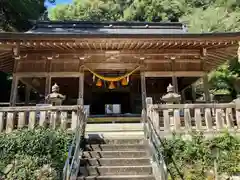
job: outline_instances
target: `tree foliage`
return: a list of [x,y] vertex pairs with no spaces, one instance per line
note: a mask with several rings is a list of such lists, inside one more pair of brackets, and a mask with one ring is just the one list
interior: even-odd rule
[[224,1],[222,0],[216,0],[215,3],[209,3],[207,8],[205,5],[203,7],[193,8],[191,12],[186,14],[182,18],[182,20],[188,22],[189,26],[189,30],[192,32],[220,32],[239,31],[240,29],[240,3],[235,0]]
[[73,3],[64,5],[58,5],[50,11],[50,18],[53,20],[90,20],[94,21],[111,20],[119,20],[142,21],[151,21],[155,22],[164,21],[171,21],[186,20],[193,29],[189,30],[200,32],[201,29],[208,32],[228,30],[232,31],[239,28],[239,2],[236,0],[223,1],[225,0],[160,0],[125,0],[127,1],[119,0],[73,0]]
[[238,88],[236,88],[236,82],[238,79],[240,75],[240,65],[237,60],[238,59],[234,59],[225,63],[225,64],[219,67],[214,71],[209,74],[209,77],[210,83],[213,87],[213,91],[217,92],[216,93],[220,91],[221,92],[225,91],[224,92],[232,95],[233,98],[235,98],[238,93]]
[[[25,31],[31,28],[32,26],[29,20],[36,20],[47,10],[44,6],[44,0],[1,0],[0,3],[0,30],[7,31]],[[49,0],[50,3],[54,3],[54,0]]]
[[[180,136],[176,136],[172,139],[167,139],[164,141],[165,147],[165,151],[166,162],[169,168],[173,175],[175,180],[181,179],[175,169],[174,162],[179,168],[181,173],[186,180],[200,180],[205,179],[211,175],[213,178],[211,171],[214,171],[214,160],[217,160],[218,164],[218,173],[221,175],[225,174],[229,176],[235,175],[240,172],[240,138],[236,136],[233,136],[228,133],[211,139],[205,139],[202,134],[195,133],[191,136],[191,140],[185,140]],[[214,147],[215,147],[216,155],[214,152]]]
[[62,5],[58,5],[50,11],[50,18],[53,20],[84,20],[99,21],[114,20],[145,21],[155,21],[153,22],[168,20],[174,21],[178,21],[178,18],[184,14],[185,10],[184,4],[185,0],[165,0],[161,1],[155,0],[129,0],[125,1],[121,0],[74,0],[72,4]]

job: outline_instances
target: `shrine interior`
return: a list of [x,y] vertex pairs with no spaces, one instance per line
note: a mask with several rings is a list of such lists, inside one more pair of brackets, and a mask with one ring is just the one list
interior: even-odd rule
[[[121,85],[121,81],[117,82],[114,82],[114,86],[113,89],[109,89],[110,83],[103,81],[102,82],[101,86],[97,86],[97,79],[93,80],[93,75],[90,73],[84,73],[85,77],[84,98],[84,105],[90,105],[90,115],[105,115],[106,113],[105,105],[110,104],[116,104],[120,105],[120,114],[140,114],[142,105],[141,104],[141,94],[140,73],[135,73],[129,77],[128,85]],[[97,72],[100,74],[106,76],[115,77],[121,75],[121,71],[109,72]]]

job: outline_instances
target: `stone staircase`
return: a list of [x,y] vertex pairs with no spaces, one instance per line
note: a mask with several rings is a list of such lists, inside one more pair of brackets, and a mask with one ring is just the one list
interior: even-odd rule
[[122,139],[130,139],[128,138],[135,139],[144,139],[143,123],[120,123],[104,124],[98,123],[100,124],[87,124],[86,129],[86,136],[93,137],[100,137],[103,139],[119,139],[120,136],[121,138]]
[[81,163],[79,175],[78,180],[156,180],[153,174],[153,170],[148,153],[146,143],[143,137],[138,138],[129,136],[127,139],[121,139],[121,136],[118,137],[114,136],[114,139],[109,139],[98,137],[97,139],[96,137],[88,138],[84,153],[81,159]]

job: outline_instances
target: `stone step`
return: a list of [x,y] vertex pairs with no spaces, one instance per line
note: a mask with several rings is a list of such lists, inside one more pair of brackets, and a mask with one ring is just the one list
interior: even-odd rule
[[85,141],[89,144],[142,144],[146,141],[142,138],[136,139],[107,139],[99,138],[95,137],[97,138],[91,138],[85,139],[88,141]]
[[144,158],[148,157],[148,155],[146,151],[142,151],[138,150],[139,151],[84,151],[83,153],[83,157],[86,158]]
[[99,144],[97,145],[86,145],[85,150],[86,151],[138,151],[145,150],[145,145],[143,144],[112,144],[114,145],[108,144]]
[[130,139],[145,138],[144,132],[143,130],[139,131],[114,131],[116,132],[111,131],[107,132],[104,132],[100,130],[96,132],[86,132],[85,136],[87,137],[85,138],[96,136],[106,139]]
[[78,177],[78,180],[155,180],[154,176],[152,175],[128,175],[128,176],[126,175],[124,176],[94,176],[82,177]]
[[152,172],[152,168],[149,164],[148,166],[94,166],[84,167],[80,167],[80,175],[85,176],[95,176],[100,175],[98,176],[105,175],[152,175],[153,171]]
[[143,131],[143,123],[116,123],[104,124],[106,123],[100,124],[101,123],[97,124],[88,124],[86,127],[86,131],[87,133],[92,132],[123,132],[128,131],[132,132],[137,131]]
[[92,158],[90,159],[81,159],[80,162],[82,166],[127,166],[144,165],[150,165],[150,162],[149,158]]

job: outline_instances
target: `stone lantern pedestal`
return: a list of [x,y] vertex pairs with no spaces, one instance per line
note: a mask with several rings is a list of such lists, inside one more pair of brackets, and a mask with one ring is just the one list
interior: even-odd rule
[[[167,88],[167,94],[163,95],[161,99],[163,101],[167,104],[179,104],[181,100],[181,95],[178,94],[174,92],[174,88],[170,83],[169,86]],[[170,122],[169,122],[171,130],[173,130],[174,125],[174,121],[173,114],[174,110],[172,109],[168,109],[169,114],[170,118]]]

